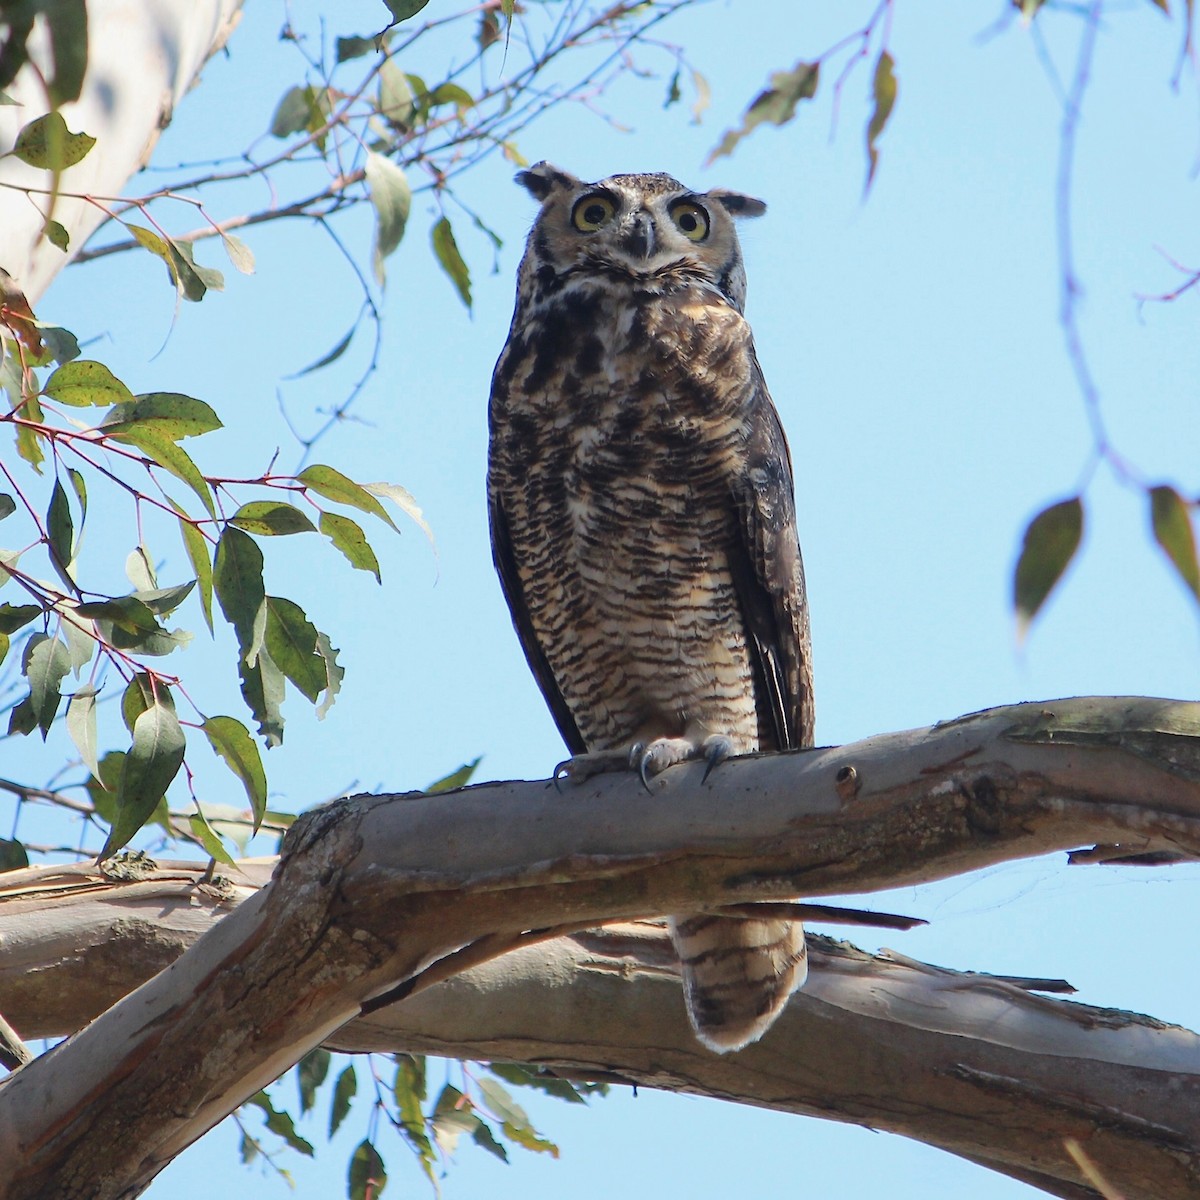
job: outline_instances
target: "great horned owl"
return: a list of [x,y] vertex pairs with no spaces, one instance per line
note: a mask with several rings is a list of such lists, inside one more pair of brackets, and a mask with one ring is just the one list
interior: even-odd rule
[[[572,755],[559,772],[576,778],[615,768],[640,769],[643,781],[676,762],[812,744],[813,712],[809,625],[802,561],[796,533],[790,454],[743,316],[746,280],[734,219],[762,215],[764,202],[724,189],[697,194],[666,174],[625,174],[588,184],[545,162],[516,176],[541,204],[519,271],[515,315],[491,385],[488,492],[494,560],[526,657]],[[807,974],[804,934],[798,923],[699,914],[669,920],[683,968],[688,1013],[701,1041],[718,1052],[737,1049],[759,1038]]]

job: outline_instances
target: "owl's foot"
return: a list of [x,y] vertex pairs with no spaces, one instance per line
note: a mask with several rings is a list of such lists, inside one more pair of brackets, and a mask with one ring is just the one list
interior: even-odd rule
[[733,740],[722,734],[711,734],[698,744],[687,738],[661,738],[648,742],[636,742],[628,750],[614,749],[575,755],[559,763],[555,768],[553,777],[558,785],[563,781],[579,784],[599,774],[636,769],[646,790],[650,791],[650,779],[671,766],[688,761],[705,760],[705,781],[714,768],[734,752]]
[[552,776],[558,785],[565,781],[574,784],[580,784],[597,775],[614,772],[628,770],[631,764],[629,751],[621,749],[614,749],[574,755],[556,765]]

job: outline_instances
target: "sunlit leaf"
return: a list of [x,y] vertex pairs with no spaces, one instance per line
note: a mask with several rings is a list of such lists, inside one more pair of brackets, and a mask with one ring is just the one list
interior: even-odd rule
[[215,507],[209,486],[189,454],[167,435],[158,431],[153,422],[125,424],[108,434],[117,440],[134,446],[144,454],[146,458],[189,486],[202,501],[210,515],[215,516]]
[[132,595],[78,604],[76,610],[79,615],[91,619],[108,622],[115,628],[131,634],[148,633],[160,628],[153,612],[144,602]]
[[268,746],[280,745],[283,739],[284,722],[281,707],[285,692],[285,680],[283,675],[265,650],[259,650],[252,666],[243,657],[239,663],[242,695],[256,721],[259,733]]
[[1194,597],[1200,601],[1200,565],[1197,560],[1197,547],[1189,509],[1174,487],[1162,485],[1150,489],[1152,527],[1155,538]]
[[1014,574],[1013,601],[1018,623],[1018,635],[1022,636],[1062,576],[1078,549],[1082,537],[1084,512],[1081,498],[1073,497],[1049,506],[1033,518],[1025,532],[1022,548]]
[[331,512],[322,512],[319,521],[319,529],[347,559],[353,567],[372,573],[377,581],[381,582],[380,567],[376,556],[361,527],[353,519]]
[[196,398],[178,393],[159,392],[139,395],[131,402],[115,406],[105,417],[101,430],[109,434],[126,433],[131,429],[149,430],[174,441],[201,435],[222,428],[222,423],[210,405]]
[[379,82],[378,105],[380,115],[393,126],[403,130],[409,127],[416,108],[413,91],[407,77],[393,58],[387,58],[381,65],[379,71]]
[[770,86],[758,95],[748,108],[738,129],[727,131],[716,148],[710,153],[707,160],[709,164],[719,157],[731,154],[739,141],[748,135],[759,125],[765,122],[782,126],[794,117],[797,103],[815,97],[819,79],[819,62],[801,62],[790,71],[775,72],[770,77]]
[[445,274],[449,277],[465,306],[470,310],[472,305],[470,273],[455,240],[449,220],[444,216],[434,225],[431,236],[435,255]]
[[877,140],[882,133],[892,112],[897,94],[897,82],[894,71],[894,59],[885,49],[877,61],[873,79],[873,111],[867,127],[866,140],[868,168],[864,191],[869,191],[875,174],[878,160]]
[[133,403],[134,398],[127,386],[114,376],[104,364],[90,360],[77,359],[57,368],[47,380],[42,393],[62,404],[78,407],[91,406],[108,406]]
[[413,497],[405,488],[398,484],[383,482],[372,482],[362,485],[367,492],[389,499],[399,507],[424,533],[431,545],[435,544],[432,529],[424,519],[422,510]]
[[452,790],[466,785],[481,762],[481,756],[462,765],[449,774],[429,785],[423,790],[428,794],[437,794]]
[[249,247],[237,237],[223,231],[221,235],[224,248],[231,263],[239,273],[252,276],[255,272],[255,258]]
[[211,858],[228,866],[237,866],[234,858],[225,847],[218,833],[209,822],[203,812],[198,811],[189,815],[188,824],[191,833]]
[[400,245],[411,208],[411,187],[402,168],[392,160],[373,151],[369,151],[366,156],[365,175],[369,195],[376,214],[376,226],[373,259],[376,278],[381,287],[385,281],[384,260]]
[[60,113],[53,111],[26,124],[19,132],[12,150],[13,155],[31,166],[52,171],[64,171],[82,160],[96,143],[96,139],[85,133],[71,133]]
[[189,519],[185,511],[172,501],[171,505],[177,513],[181,535],[187,555],[199,585],[202,610],[207,627],[213,632],[212,606],[213,590],[213,566],[208,542],[195,523]]
[[338,651],[332,647],[328,637],[323,633],[318,632],[316,650],[322,661],[325,671],[324,697],[316,709],[316,717],[322,720],[334,703],[340,691],[345,672],[337,661]]
[[218,716],[204,720],[202,728],[211,746],[241,782],[249,800],[254,818],[254,830],[258,829],[266,812],[267,796],[266,778],[258,748],[242,722],[228,716]]
[[144,545],[137,545],[126,558],[125,567],[126,576],[135,589],[142,591],[150,591],[158,587],[153,564]]
[[195,580],[190,580],[183,584],[162,588],[143,589],[136,592],[134,598],[141,602],[154,614],[160,616],[168,615],[180,606],[197,584]]
[[374,485],[366,486],[358,484],[334,468],[320,463],[303,469],[296,477],[297,481],[326,499],[364,511],[379,518],[399,532],[395,524],[372,492],[386,485]]
[[301,511],[294,506],[281,501],[253,501],[243,504],[229,521],[244,532],[265,536],[279,536],[316,531],[310,519]]

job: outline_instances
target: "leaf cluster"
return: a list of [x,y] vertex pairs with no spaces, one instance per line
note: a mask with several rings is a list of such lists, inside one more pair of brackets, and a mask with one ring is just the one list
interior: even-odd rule
[[[74,337],[42,326],[11,286],[0,315],[0,386],[8,402],[0,426],[8,426],[22,468],[0,466],[7,490],[0,491],[0,519],[9,533],[0,552],[0,588],[9,586],[11,598],[0,604],[0,662],[11,657],[26,689],[8,713],[8,734],[45,736],[65,712],[65,727],[88,774],[93,818],[108,828],[100,857],[109,858],[150,822],[200,843],[215,859],[233,861],[193,790],[194,812],[182,828],[166,807],[167,792],[182,772],[191,790],[191,770],[185,770],[189,741],[203,740],[242,785],[250,810],[244,833],[254,832],[267,817],[267,782],[259,747],[239,716],[204,713],[181,680],[154,664],[187,648],[194,635],[170,620],[189,605],[212,633],[218,616],[233,628],[241,696],[258,733],[268,748],[283,740],[283,700],[290,687],[324,715],[336,698],[344,673],[333,644],[294,599],[267,592],[262,544],[276,537],[314,533],[352,565],[381,582],[380,562],[363,526],[345,510],[366,515],[399,532],[382,501],[391,500],[429,532],[409,494],[394,484],[362,485],[326,464],[314,464],[293,475],[270,473],[238,481],[204,473],[186,443],[219,434],[223,423],[207,402],[176,391],[136,395],[101,362],[79,358]],[[94,583],[80,555],[90,514],[99,504],[107,522],[124,502],[138,539],[124,566],[130,589],[120,592]],[[152,525],[177,529],[186,568],[161,584],[145,532]],[[118,700],[125,746],[105,749],[99,710],[108,697]],[[176,711],[180,699],[195,713],[185,720]],[[19,848],[5,847],[6,858],[20,862]]]

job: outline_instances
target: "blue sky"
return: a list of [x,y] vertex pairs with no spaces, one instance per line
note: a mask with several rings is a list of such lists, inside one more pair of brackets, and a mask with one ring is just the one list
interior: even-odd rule
[[[1092,442],[1059,327],[1054,205],[1061,110],[1030,33],[1019,24],[985,37],[1004,4],[898,6],[889,42],[901,88],[870,199],[862,200],[870,62],[849,78],[831,137],[829,86],[785,129],[763,129],[708,169],[705,155],[773,71],[818,54],[866,17],[870,4],[703,4],[664,29],[712,83],[713,104],[697,127],[684,105],[662,111],[665,80],[622,80],[606,103],[629,133],[576,106],[555,111],[518,139],[528,159],[546,158],[587,179],[630,170],[667,170],[695,187],[732,186],[768,200],[767,216],[742,228],[757,349],[792,445],[815,644],[818,741],[827,744],[917,726],[1000,703],[1093,693],[1195,696],[1199,646],[1196,608],[1149,539],[1145,497],[1101,469],[1090,484],[1084,550],[1021,649],[1008,600],[1015,552],[1029,516],[1078,487]],[[514,274],[534,206],[497,154],[461,183],[462,196],[505,238],[495,275],[488,246],[460,221],[459,242],[474,271],[475,312],[469,317],[429,254],[427,198],[416,197],[407,238],[390,262],[381,365],[347,422],[315,454],[361,480],[395,480],[415,494],[436,534],[436,557],[416,527],[373,537],[384,571],[383,589],[301,537],[267,546],[268,589],[300,599],[341,650],[347,683],[325,723],[290,699],[286,745],[268,757],[274,805],[299,810],[348,789],[408,790],[483,754],[478,779],[545,777],[563,748],[525,665],[491,570],[483,490],[488,380],[511,316]],[[1197,295],[1139,310],[1134,297],[1179,283],[1157,249],[1200,267],[1195,185],[1200,119],[1192,73],[1170,89],[1181,30],[1146,3],[1112,4],[1104,23],[1079,135],[1074,215],[1082,333],[1114,443],[1152,481],[1197,493]],[[259,471],[277,446],[285,467],[299,454],[275,403],[277,389],[302,427],[345,394],[360,347],[331,371],[280,383],[338,342],[359,303],[354,279],[317,231],[294,222],[247,231],[259,271],[172,318],[158,263],[121,256],[71,269],[49,291],[38,314],[100,341],[88,349],[137,390],[181,390],[211,402],[229,428],[200,457],[208,469]],[[563,1148],[557,1163],[520,1154],[508,1168],[467,1147],[442,1185],[446,1198],[611,1194],[615,1175],[637,1196],[684,1188],[699,1200],[768,1189],[832,1197],[1034,1196],[1030,1189],[895,1137],[729,1105],[643,1092],[578,1109],[530,1103],[535,1119]],[[1151,872],[1067,867],[1061,855],[872,898],[871,903],[930,919],[928,928],[882,940],[912,957],[962,969],[1068,977],[1084,999],[1197,1026],[1196,976],[1183,914],[1200,898],[1196,868]],[[283,10],[252,4],[225,57],[214,60],[158,148],[157,164],[197,160],[251,143],[301,68],[293,49],[275,40]],[[285,1186],[238,1167],[226,1128],[183,1155],[147,1194],[188,1199],[214,1187],[285,1197]],[[187,653],[206,712],[235,711],[232,639],[219,632],[215,652],[202,635]],[[361,1123],[311,1164],[293,1160],[300,1200],[342,1194],[346,1156]],[[1082,23],[1053,12],[1042,17],[1048,53],[1068,80]],[[326,12],[328,35],[369,32],[382,23],[378,6],[363,0]],[[185,570],[173,529],[149,533],[165,579]],[[10,773],[45,774],[41,746],[10,747]],[[385,1139],[395,1195],[425,1187]],[[339,228],[366,262],[371,228],[365,212]],[[202,785],[215,800],[237,802],[227,776],[201,766]],[[315,29],[318,6],[295,3],[293,23]],[[431,79],[437,67],[417,59],[402,65]],[[195,218],[159,213],[182,232]],[[237,210],[214,198],[216,218]]]

